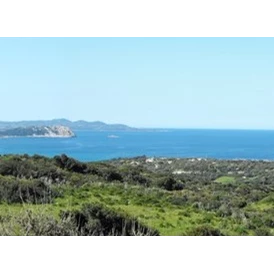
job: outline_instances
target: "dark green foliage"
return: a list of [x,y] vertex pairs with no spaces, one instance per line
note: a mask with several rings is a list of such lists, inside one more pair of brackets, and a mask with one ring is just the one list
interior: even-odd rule
[[58,191],[54,190],[49,186],[42,182],[37,180],[22,180],[10,178],[5,178],[1,177],[0,180],[0,202],[11,203],[33,203],[37,204],[44,203],[50,203],[55,197],[59,196]]
[[271,236],[271,234],[269,230],[270,229],[264,228],[259,228],[255,230],[255,235],[258,236]]
[[134,184],[138,184],[148,187],[150,186],[150,180],[146,178],[142,175],[139,173],[135,171],[134,171],[131,173],[127,174],[127,179],[128,181],[133,183]]
[[133,182],[138,182],[136,183],[146,186],[147,188],[150,184],[149,180],[147,179],[143,176],[139,174],[135,173],[133,174],[132,174],[131,178]]
[[89,235],[98,236],[107,236],[112,235],[121,236],[138,236],[138,234],[143,235],[156,236],[160,234],[156,231],[148,228],[142,225],[136,220],[132,218],[123,216],[100,205],[96,205],[88,204],[83,207],[80,211],[63,213],[63,218],[70,216],[76,224],[79,234],[89,236]]
[[7,156],[0,158],[0,175],[7,176],[13,176],[17,178],[34,179],[41,179],[44,181],[55,183],[61,183],[65,178],[65,173],[58,169],[52,162],[52,161],[45,157],[36,156],[30,157],[25,155],[21,156],[13,155],[15,156]]
[[171,191],[181,190],[185,187],[184,186],[182,183],[178,182],[173,178],[172,177],[168,177],[168,178],[161,179],[161,181],[159,183],[159,187],[160,187],[166,190]]
[[54,159],[57,166],[63,169],[65,169],[69,171],[79,173],[86,174],[88,171],[87,165],[80,162],[72,158],[67,157],[65,154],[60,155],[62,156],[55,156]]
[[110,171],[106,173],[105,178],[108,182],[117,181],[118,181],[122,182],[123,180],[123,179],[122,175],[115,171]]

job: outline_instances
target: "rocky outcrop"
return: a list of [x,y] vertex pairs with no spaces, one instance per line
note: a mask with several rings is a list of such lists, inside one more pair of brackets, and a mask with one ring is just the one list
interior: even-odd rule
[[76,137],[75,133],[68,127],[62,126],[55,126],[51,127],[47,126],[42,126],[44,127],[22,127],[10,129],[8,129],[0,131],[0,137],[4,138],[19,137],[33,137],[56,138],[58,137],[63,138],[67,138]]

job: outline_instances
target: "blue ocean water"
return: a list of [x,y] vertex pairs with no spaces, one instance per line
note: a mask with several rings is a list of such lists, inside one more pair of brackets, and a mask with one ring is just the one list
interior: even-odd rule
[[[274,131],[232,130],[168,130],[161,132],[100,132],[76,131],[77,138],[66,139],[60,138],[14,138],[0,139],[0,154],[38,154],[52,157],[63,153],[82,161],[95,161],[123,157],[132,157],[144,155],[148,156],[167,157],[181,157],[179,158],[189,157],[227,159],[257,159],[274,160]],[[116,136],[120,138],[112,138]]]

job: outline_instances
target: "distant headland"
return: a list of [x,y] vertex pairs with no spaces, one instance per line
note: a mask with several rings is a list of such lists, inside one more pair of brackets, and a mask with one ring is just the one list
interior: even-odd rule
[[37,137],[52,138],[69,138],[76,137],[75,133],[68,127],[62,126],[51,126],[53,127],[45,126],[36,127],[38,126],[33,126],[31,127],[19,127],[7,129],[4,129],[0,130],[0,138],[4,138],[23,137],[34,137],[39,138]]
[[127,126],[128,125],[118,124],[107,124],[100,121],[90,122],[85,121],[83,120],[75,121],[75,122],[65,119],[54,119],[52,120],[42,120],[24,121],[12,122],[0,121],[0,129],[11,129],[24,127],[46,127],[63,126],[68,127],[72,130],[79,130],[102,131],[139,131],[139,129]]

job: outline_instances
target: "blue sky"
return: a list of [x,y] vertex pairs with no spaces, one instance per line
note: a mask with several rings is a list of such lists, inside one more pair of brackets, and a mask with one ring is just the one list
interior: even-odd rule
[[1,97],[0,120],[23,120],[65,118],[73,120],[82,119],[92,121],[99,120],[110,123],[122,123],[139,127],[205,128],[274,129],[274,38],[269,38],[0,38],[0,93]]

